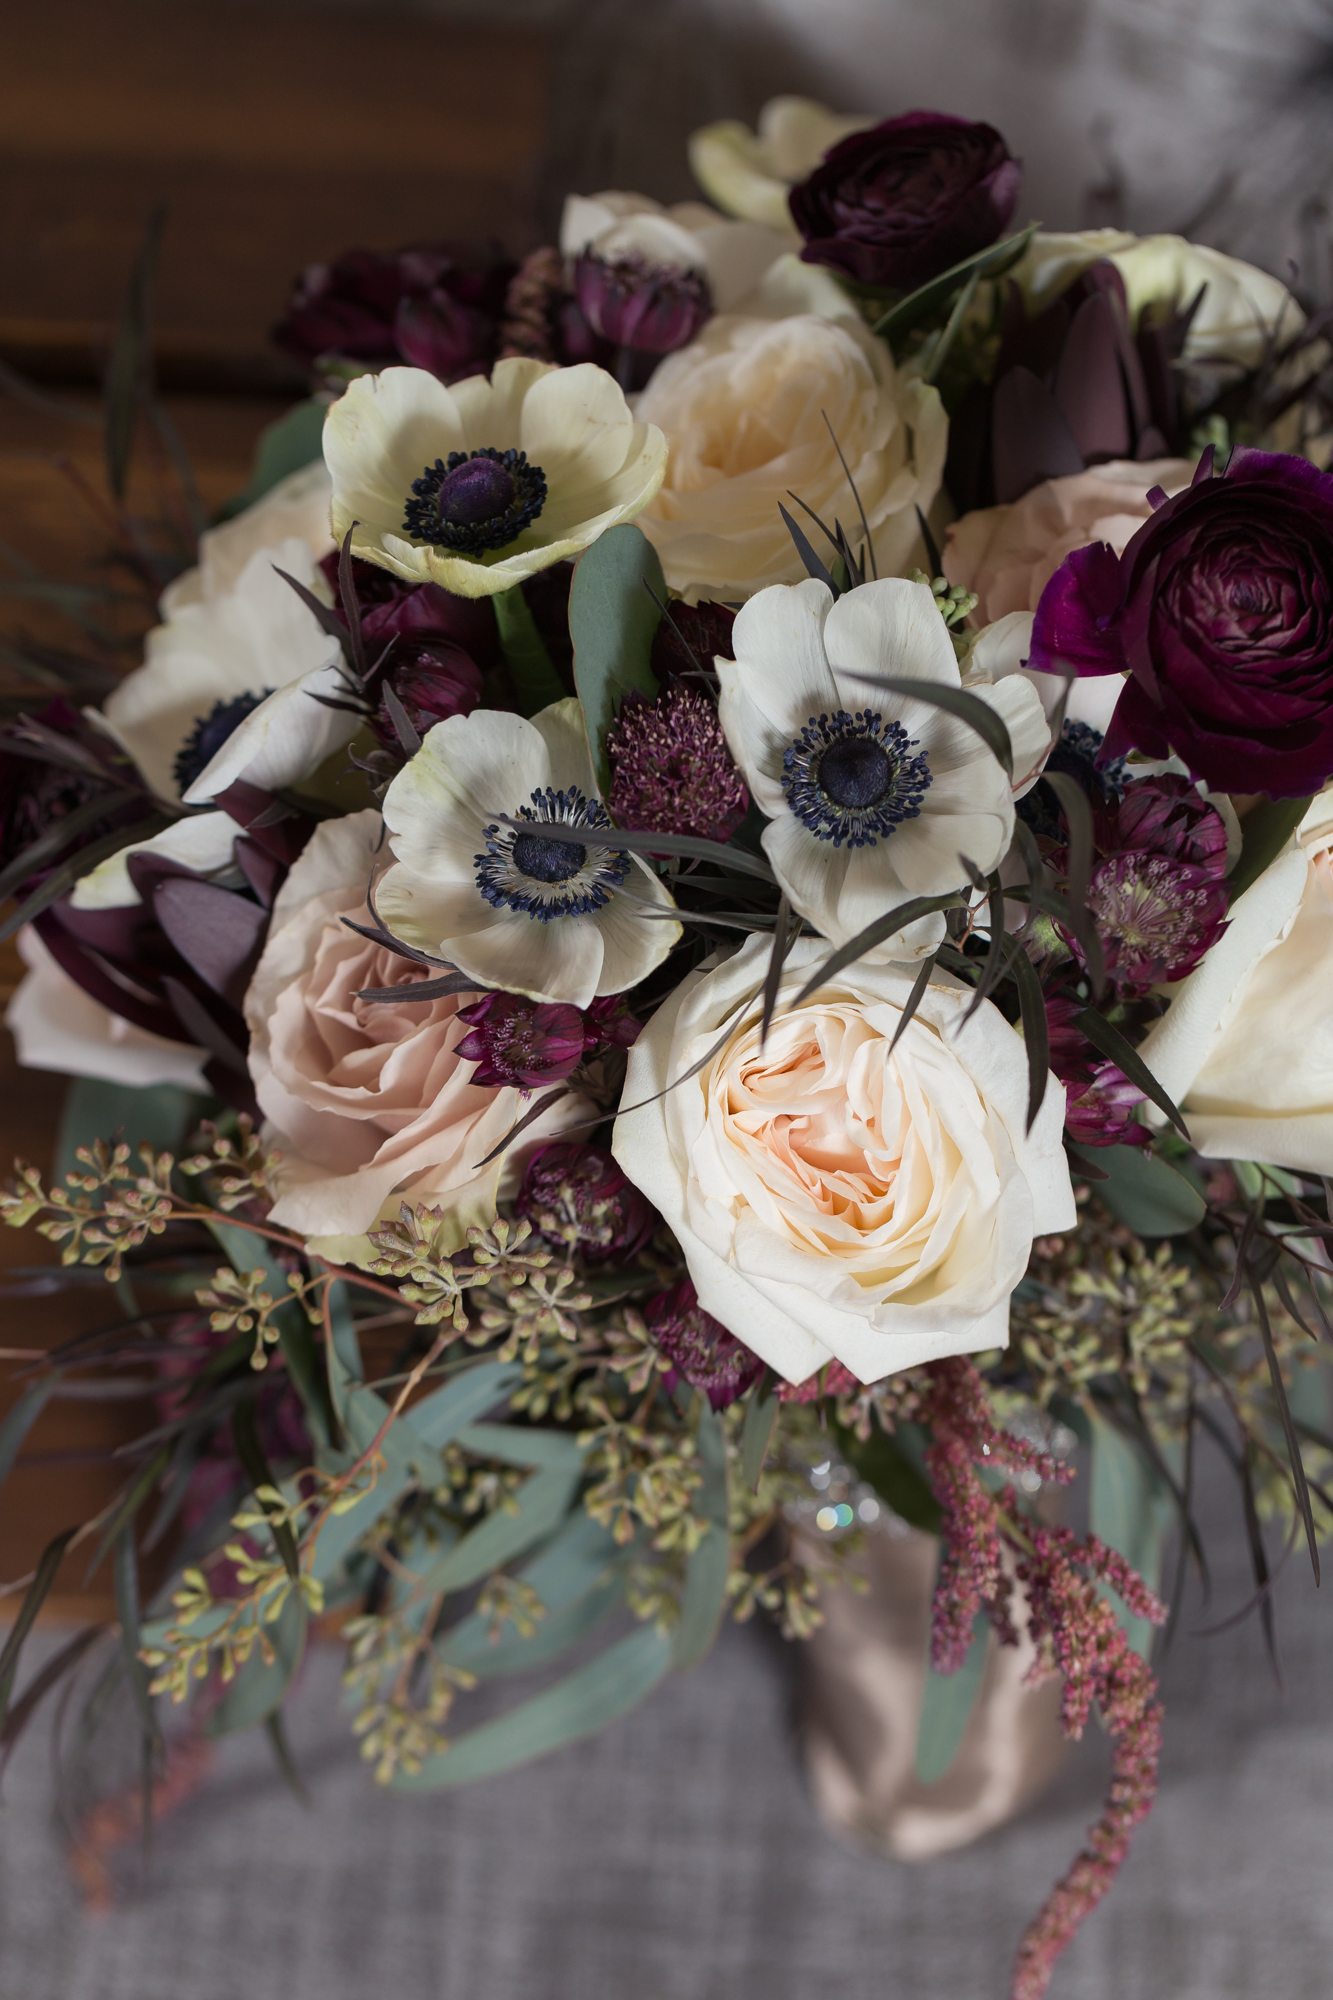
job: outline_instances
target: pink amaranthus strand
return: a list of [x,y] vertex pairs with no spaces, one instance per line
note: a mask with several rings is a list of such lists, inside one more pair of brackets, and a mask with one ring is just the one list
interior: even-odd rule
[[957,1671],[968,1653],[977,1613],[985,1612],[1002,1644],[1019,1642],[1010,1604],[1016,1584],[1026,1592],[1029,1636],[1037,1648],[1034,1676],[1056,1671],[1062,1678],[1061,1723],[1067,1736],[1079,1737],[1095,1709],[1113,1744],[1112,1774],[1105,1805],[1082,1850],[1024,1935],[1015,1963],[1010,2000],[1044,2000],[1057,1960],[1115,1879],[1127,1853],[1133,1830],[1148,1813],[1156,1794],[1163,1716],[1152,1669],[1134,1650],[1099,1586],[1107,1586],[1136,1617],[1160,1624],[1166,1610],[1128,1562],[1096,1538],[1021,1517],[1014,1489],[993,1490],[980,1476],[981,1468],[1002,1472],[1031,1470],[1044,1481],[1068,1483],[1074,1469],[999,1426],[973,1363],[960,1357],[932,1365],[924,1375],[919,1414],[929,1436],[924,1469],[941,1512],[942,1559],[932,1614],[932,1663],[939,1673]]
[[1066,1528],[1035,1526],[1029,1529],[1030,1551],[1018,1560],[1017,1576],[1027,1590],[1031,1637],[1054,1661],[1063,1678],[1062,1723],[1067,1734],[1078,1738],[1095,1707],[1114,1748],[1111,1777],[1103,1810],[1082,1849],[1024,1935],[1015,1962],[1011,2000],[1043,2000],[1058,1959],[1112,1885],[1127,1854],[1134,1829],[1150,1812],[1157,1790],[1163,1719],[1156,1678],[1147,1662],[1134,1651],[1110,1603],[1097,1591],[1098,1582],[1108,1585],[1134,1615],[1156,1624],[1165,1620],[1165,1607],[1124,1559],[1093,1537],[1078,1537]]

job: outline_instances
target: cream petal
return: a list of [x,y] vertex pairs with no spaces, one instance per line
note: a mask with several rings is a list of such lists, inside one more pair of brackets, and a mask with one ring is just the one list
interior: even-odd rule
[[4,1017],[22,1067],[143,1088],[166,1084],[203,1093],[209,1089],[201,1067],[207,1059],[203,1051],[141,1030],[105,1009],[68,978],[29,926],[18,932],[17,949],[28,970],[15,989]]
[[331,523],[334,540],[340,545],[355,522],[352,551],[376,562],[378,537],[385,531],[398,535],[413,481],[431,464],[455,450],[468,449],[454,392],[423,369],[393,367],[355,378],[330,409],[324,428],[324,457],[332,482]]
[[664,962],[683,934],[681,925],[665,915],[676,907],[666,887],[646,868],[635,866],[625,888],[613,896],[594,917],[603,946],[603,962],[597,986],[597,997],[628,991]]
[[221,811],[209,811],[178,818],[160,832],[144,840],[132,843],[108,858],[74,884],[70,899],[76,909],[95,910],[136,905],[141,899],[129,874],[128,863],[132,855],[145,854],[178,863],[196,873],[214,878],[235,872],[234,844],[240,830],[235,821]]
[[731,633],[733,662],[716,661],[724,686],[737,686],[776,730],[789,739],[809,717],[829,710],[836,702],[836,687],[825,650],[824,627],[836,607],[827,586],[812,578],[793,586],[780,585],[760,592],[741,607]]
[[[956,688],[962,683],[953,645],[928,585],[892,577],[869,582],[841,596],[829,612],[824,634],[828,657],[843,695],[843,704],[854,709],[874,700],[874,684],[886,678],[909,678]],[[888,696],[890,708],[898,697]]]
[[421,748],[390,784],[382,806],[394,854],[420,876],[429,877],[437,865],[450,880],[457,872],[457,841],[479,833],[500,812],[514,812],[551,780],[544,739],[532,721],[502,711],[479,709],[469,715],[446,718],[429,731]]
[[348,681],[335,660],[278,689],[243,719],[183,797],[187,805],[207,804],[239,779],[271,793],[290,787],[311,776],[327,758],[352,741],[361,718],[342,707],[330,707],[328,701],[348,699]]

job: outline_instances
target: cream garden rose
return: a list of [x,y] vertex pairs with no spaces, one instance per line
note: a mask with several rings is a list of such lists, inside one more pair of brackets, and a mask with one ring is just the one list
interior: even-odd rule
[[367,811],[319,825],[276,900],[269,937],[245,1000],[252,1080],[266,1121],[265,1140],[276,1152],[274,1221],[312,1238],[328,1254],[350,1259],[362,1254],[364,1232],[401,1198],[442,1207],[455,1223],[459,1242],[467,1223],[492,1219],[503,1175],[517,1174],[528,1147],[557,1133],[584,1109],[576,1095],[544,1115],[499,1160],[483,1163],[526,1108],[520,1091],[479,1087],[472,1080],[474,1066],[456,1054],[464,1029],[456,1014],[471,998],[466,992],[428,1002],[370,1002],[356,997],[361,989],[406,986],[424,976],[410,962],[363,939],[341,922],[344,916],[365,919],[365,889],[383,837],[378,813]]
[[1234,904],[1226,930],[1195,971],[1175,989],[1168,1010],[1140,1045],[1143,1059],[1186,1116],[1193,1144],[1206,1157],[1238,1159],[1323,1175],[1333,1175],[1333,1012],[1329,998],[1330,966],[1333,962],[1333,793],[1331,788],[1313,802],[1290,845]]
[[806,571],[780,514],[794,494],[824,520],[857,521],[856,502],[838,454],[840,447],[867,515],[881,573],[902,572],[920,546],[916,508],[928,511],[940,488],[948,425],[937,390],[896,367],[884,343],[874,339],[833,282],[784,257],[757,297],[763,311],[714,317],[694,342],[663,360],[637,403],[638,416],[667,436],[669,455],[665,481],[638,522],[658,550],[669,586],[690,600],[744,598],[771,584],[798,582]]
[[1025,1272],[1034,1236],[1073,1226],[1073,1195],[1061,1142],[1064,1093],[1052,1079],[1031,1133],[1024,1132],[1028,1076],[1022,1039],[989,1001],[974,1011],[971,992],[941,977],[929,985],[914,1016],[891,1049],[913,981],[911,970],[856,964],[798,1006],[795,994],[828,947],[810,938],[793,945],[766,1043],[760,1042],[760,999],[769,941],[752,938],[731,960],[690,975],[654,1016],[633,1049],[612,1148],[623,1169],[664,1215],[681,1246],[702,1305],[789,1381],[799,1382],[834,1357],[866,1383],[931,1359],[1005,1344],[1011,1293]]

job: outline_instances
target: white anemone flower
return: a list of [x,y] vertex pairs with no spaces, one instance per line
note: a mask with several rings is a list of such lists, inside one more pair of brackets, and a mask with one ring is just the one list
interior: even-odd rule
[[712,200],[729,214],[794,233],[788,203],[790,185],[807,177],[830,149],[842,139],[875,123],[874,117],[838,113],[814,100],[785,94],[771,100],[762,108],[755,131],[736,120],[725,120],[697,129],[689,141],[689,160],[696,178]]
[[[109,696],[98,718],[132,759],[154,793],[169,805],[204,803],[240,775],[265,786],[288,783],[328,755],[329,736],[347,738],[346,718],[316,701],[304,690],[335,677],[340,646],[278,570],[287,572],[315,594],[328,596],[315,558],[306,542],[294,538],[256,550],[243,564],[232,588],[182,604],[147,636],[145,659]],[[214,763],[240,727],[275,690],[286,692],[303,682],[300,698],[287,694],[288,725],[303,739],[279,757],[270,724],[256,734],[270,752],[262,769],[253,770],[232,746],[225,775],[217,782]]]
[[[579,703],[567,698],[529,719],[486,709],[439,722],[387,791],[382,809],[395,862],[375,887],[377,914],[392,936],[453,964],[483,984],[547,1001],[583,1005],[634,986],[665,959],[681,934],[670,895],[647,865],[615,843],[615,828],[596,796]],[[552,820],[587,830],[587,844],[554,839],[540,829]]]
[[350,529],[352,553],[411,581],[434,582],[462,596],[497,595],[551,564],[577,555],[609,527],[632,520],[656,493],[666,472],[667,446],[661,431],[636,419],[612,376],[588,363],[562,369],[530,359],[511,358],[498,361],[490,377],[478,376],[447,386],[423,369],[391,368],[356,378],[330,410],[324,431],[325,457],[333,481],[332,528],[340,544]]
[[715,312],[741,311],[775,261],[791,249],[791,232],[732,218],[701,202],[687,202],[666,206],[639,194],[606,190],[590,196],[572,195],[565,201],[559,243],[565,257],[576,258],[589,250],[608,264],[633,263],[655,268],[696,273],[706,281],[709,304]]
[[[833,944],[846,943],[901,902],[963,890],[970,864],[984,873],[996,867],[1010,845],[1015,817],[1010,779],[977,730],[924,697],[891,693],[874,684],[890,677],[953,690],[962,684],[954,647],[928,585],[894,578],[864,583],[837,599],[817,580],[763,590],[742,607],[732,631],[734,660],[718,659],[722,728],[758,805],[769,819],[761,843],[793,907]],[[1019,769],[1025,749],[1046,731],[1039,700],[1026,678],[1012,674],[969,690],[1005,720]],[[942,940],[945,918],[928,914],[874,950],[880,960],[923,958]]]

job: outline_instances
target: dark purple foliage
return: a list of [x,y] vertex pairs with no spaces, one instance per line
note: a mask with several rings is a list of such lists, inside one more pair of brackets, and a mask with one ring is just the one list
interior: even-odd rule
[[488,370],[496,357],[507,288],[517,266],[495,248],[435,244],[410,247],[391,254],[354,249],[330,263],[310,266],[299,281],[287,312],[274,331],[275,342],[312,369],[323,360],[361,361],[371,368],[402,362],[425,369],[447,382]]

